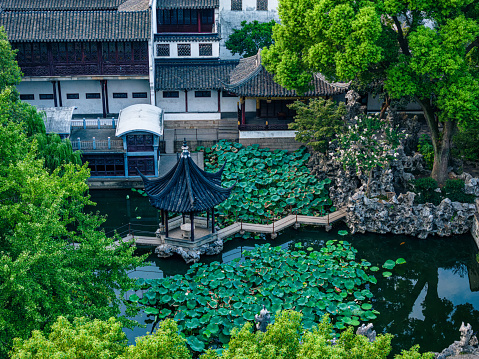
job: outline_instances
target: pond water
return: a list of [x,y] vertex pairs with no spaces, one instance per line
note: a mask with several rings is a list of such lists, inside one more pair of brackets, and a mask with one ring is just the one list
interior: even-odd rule
[[[220,255],[202,257],[202,262],[227,261],[240,257],[244,251],[252,248],[256,244],[267,243],[293,249],[294,244],[300,242],[309,247],[319,248],[328,240],[341,238],[349,241],[358,250],[357,259],[363,258],[379,267],[388,259],[406,258],[407,263],[396,267],[391,277],[387,278],[377,275],[378,283],[369,287],[373,295],[373,307],[381,313],[373,322],[375,329],[378,333],[387,332],[395,335],[392,349],[396,353],[415,344],[421,345],[421,351],[440,351],[459,338],[459,328],[462,321],[470,323],[475,330],[479,330],[479,265],[476,260],[477,248],[470,234],[443,239],[433,238],[422,240],[402,235],[358,234],[341,237],[337,235],[338,230],[346,228],[338,224],[329,233],[322,228],[303,227],[298,230],[289,229],[284,231],[274,240],[267,239],[251,240],[233,240],[225,243],[224,250]],[[131,231],[152,232],[156,229],[157,211],[149,205],[148,199],[134,192],[125,190],[91,191],[92,199],[99,204],[95,209],[108,216],[104,227],[107,232],[120,227],[118,232],[127,231],[129,222]],[[178,256],[159,260],[152,252],[146,260],[144,266],[130,273],[131,277],[155,278],[185,273],[189,266]],[[134,330],[126,330],[129,340],[133,343],[135,337],[143,335],[152,328],[150,324],[145,328],[138,328]],[[147,315],[136,318],[141,323],[148,323]],[[150,249],[140,248],[137,253],[150,253]]]

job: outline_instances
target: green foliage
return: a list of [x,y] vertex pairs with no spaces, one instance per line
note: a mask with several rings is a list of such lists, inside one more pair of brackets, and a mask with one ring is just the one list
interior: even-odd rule
[[454,156],[463,160],[472,161],[479,161],[479,124],[475,125],[466,127],[460,125],[457,132],[454,136],[453,141],[455,146],[452,151],[453,155]]
[[303,323],[304,327],[309,329],[327,313],[333,318],[334,328],[342,329],[349,325],[358,326],[361,320],[365,322],[376,318],[377,313],[368,300],[373,296],[366,286],[377,283],[376,279],[370,272],[371,263],[364,261],[356,261],[356,251],[347,241],[328,241],[320,251],[284,251],[279,247],[271,248],[269,244],[255,247],[251,252],[245,253],[244,261],[236,260],[228,263],[194,264],[185,275],[159,279],[138,279],[136,288],[143,295],[134,294],[130,296],[130,301],[141,304],[145,312],[159,320],[173,317],[187,338],[190,348],[195,351],[202,351],[217,340],[227,344],[233,327],[240,327],[246,322],[251,322],[264,304],[273,313],[281,310],[294,308],[304,314]]
[[325,214],[324,206],[332,204],[325,185],[329,184],[330,180],[319,181],[312,175],[306,165],[310,156],[303,147],[290,155],[286,151],[276,150],[272,152],[267,149],[260,149],[258,145],[245,147],[237,143],[232,143],[222,140],[213,147],[205,149],[205,169],[210,172],[216,171],[226,162],[223,174],[223,185],[228,187],[236,184],[229,199],[217,206],[221,224],[229,224],[240,220],[257,223],[265,222],[269,223],[275,218],[298,211],[298,214],[310,215]]
[[[386,359],[391,350],[391,340],[393,336],[389,334],[378,335],[373,343],[369,342],[367,337],[354,334],[351,326],[342,333],[334,346],[331,342],[332,325],[328,320],[328,315],[324,316],[320,324],[311,330],[304,330],[301,326],[301,313],[286,311],[278,314],[275,323],[268,326],[266,334],[259,331],[251,333],[251,324],[247,324],[240,330],[235,329],[228,347],[220,356],[211,350],[199,358],[204,359],[237,359],[241,358],[258,359],[268,359],[272,358],[287,359],[301,359],[305,358],[312,359],[347,359],[351,358],[362,359]],[[404,350],[401,355],[396,355],[395,359],[429,359],[435,356],[431,353],[418,354],[418,345],[408,351]]]
[[409,350],[402,350],[400,355],[396,355],[394,359],[431,359],[435,358],[435,354],[430,352],[425,353],[421,354],[419,352],[419,345],[415,345]]
[[233,55],[238,54],[244,57],[255,56],[259,49],[270,46],[273,42],[272,37],[272,29],[275,24],[275,20],[265,23],[259,23],[256,19],[252,22],[248,23],[242,20],[240,29],[233,29],[233,33],[228,38],[225,43],[226,48],[231,51]]
[[430,203],[437,205],[441,202],[443,198],[449,198],[450,200],[465,203],[474,203],[475,196],[471,194],[466,194],[464,191],[464,181],[460,179],[451,180],[447,180],[444,186],[441,190],[441,193],[436,191],[438,187],[437,181],[431,178],[422,178],[411,181],[411,188],[417,195],[415,198],[415,203],[419,204]]
[[127,244],[113,245],[115,238],[108,238],[98,229],[103,220],[97,215],[84,213],[85,206],[90,205],[87,182],[89,174],[88,168],[66,163],[50,171],[45,168],[36,142],[31,135],[38,128],[44,128],[34,121],[29,122],[28,118],[36,119],[32,108],[16,101],[17,94],[8,87],[0,93],[0,339],[0,357],[5,357],[15,337],[27,338],[33,330],[47,330],[58,316],[62,315],[68,318],[87,316],[91,318],[107,319],[120,313],[121,299],[117,296],[132,285],[127,273],[143,260],[132,256],[134,249]]
[[464,181],[460,179],[450,179],[446,181],[445,185],[442,189],[443,195],[448,198],[452,201],[455,201],[465,203],[474,203],[475,199],[475,196],[471,194],[466,194],[464,191]]
[[20,83],[22,75],[21,71],[19,67],[15,58],[16,56],[16,51],[13,51],[10,43],[9,43],[7,35],[3,27],[0,27],[0,89],[4,89],[15,85]]
[[139,359],[190,359],[191,355],[185,344],[186,340],[179,335],[176,323],[171,320],[164,320],[153,334],[137,338],[136,345],[127,347],[127,341],[126,336],[122,329],[122,323],[114,318],[110,318],[106,321],[88,319],[83,317],[74,319],[72,324],[65,317],[59,317],[53,325],[49,334],[45,335],[39,331],[34,331],[31,338],[25,340],[15,339],[12,355],[12,359],[28,358],[35,359],[49,358],[54,359],[66,358],[71,359],[96,358]]
[[191,355],[186,345],[186,341],[183,337],[179,335],[177,324],[172,320],[168,319],[161,322],[158,329],[152,334],[137,338],[135,346],[129,346],[126,350],[124,355],[118,359],[190,359]]
[[16,338],[15,340],[12,352],[12,359],[28,358],[35,359],[49,358],[54,359],[67,358],[71,359],[94,358],[116,358],[121,355],[126,347],[127,341],[120,322],[111,317],[108,321],[92,320],[85,318],[77,318],[71,323],[64,317],[59,317],[52,326],[51,332],[46,336],[41,332],[37,330],[33,331],[31,338],[24,340]]
[[[326,0],[322,1],[302,0],[281,0],[279,6],[280,24],[276,24],[273,29],[274,44],[262,52],[262,59],[267,69],[275,75],[275,81],[289,89],[308,91],[314,73],[319,72],[331,81],[354,81],[355,85],[374,86],[376,93],[384,93],[390,99],[413,98],[420,104],[425,113],[435,147],[435,169],[432,175],[442,183],[446,176],[447,164],[442,159],[449,156],[448,148],[453,131],[443,131],[458,125],[476,123],[479,116],[479,84],[478,57],[479,16],[478,5],[469,1],[432,2],[428,1],[406,2],[399,0],[383,1],[379,0],[358,2]],[[439,126],[439,121],[448,122],[448,126]]]
[[289,125],[289,128],[297,131],[295,137],[296,141],[310,145],[313,149],[324,153],[328,151],[330,141],[335,138],[336,134],[343,132],[344,128],[344,120],[342,119],[346,112],[345,104],[341,101],[338,106],[334,101],[328,99],[319,98],[315,99],[311,99],[307,105],[299,100],[288,107],[296,111],[294,122]]
[[44,163],[45,167],[51,171],[65,163],[71,163],[81,165],[81,155],[79,151],[73,151],[71,143],[69,139],[62,140],[57,134],[51,134],[37,133],[35,136],[38,146],[39,155],[44,158],[45,162]]
[[426,167],[430,170],[432,169],[434,160],[434,149],[432,143],[432,142],[429,136],[425,134],[424,134],[420,136],[418,144],[418,152],[422,154],[426,163]]
[[419,178],[411,181],[410,183],[412,191],[417,194],[414,200],[415,204],[420,204],[431,203],[437,206],[441,202],[442,198],[441,194],[435,191],[438,187],[437,181],[429,177],[425,178]]

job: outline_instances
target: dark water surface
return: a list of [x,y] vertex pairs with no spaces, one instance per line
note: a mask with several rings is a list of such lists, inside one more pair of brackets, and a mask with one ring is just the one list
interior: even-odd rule
[[[470,234],[443,239],[435,238],[423,240],[401,235],[358,234],[341,237],[336,234],[339,229],[346,229],[341,225],[337,225],[328,233],[323,228],[305,227],[298,230],[289,229],[284,231],[274,240],[265,239],[255,240],[235,240],[225,243],[224,250],[221,254],[215,256],[201,257],[204,263],[215,261],[228,261],[242,256],[242,252],[252,248],[256,244],[269,243],[280,246],[285,249],[292,248],[298,242],[319,249],[327,240],[341,238],[349,241],[358,250],[357,259],[363,258],[379,267],[388,259],[406,258],[407,263],[394,268],[392,277],[386,278],[377,273],[378,283],[370,288],[373,294],[373,307],[381,313],[373,323],[377,333],[386,332],[394,334],[393,345],[395,353],[416,344],[421,345],[421,351],[440,351],[459,338],[459,328],[462,321],[471,324],[474,330],[479,330],[479,265],[476,260],[477,248]],[[157,211],[149,205],[147,198],[129,190],[91,191],[92,199],[98,203],[96,209],[108,216],[104,227],[107,232],[120,227],[119,232],[131,230],[138,234],[152,232],[156,229]],[[152,253],[147,259],[144,266],[130,273],[131,277],[155,278],[185,273],[189,267],[179,256],[163,259],[159,259]],[[131,342],[151,329],[151,324],[145,329],[125,330]],[[147,318],[145,314],[135,319],[144,324]],[[149,249],[139,249],[138,253],[148,253]]]

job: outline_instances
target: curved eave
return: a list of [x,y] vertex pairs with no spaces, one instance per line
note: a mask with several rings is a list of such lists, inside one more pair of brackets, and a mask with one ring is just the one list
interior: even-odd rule
[[115,134],[116,137],[121,137],[130,133],[139,132],[145,132],[153,134],[158,136],[162,136],[164,132],[160,131],[156,131],[148,129],[141,128],[137,128],[135,129],[127,130],[123,132],[119,133],[121,132]]

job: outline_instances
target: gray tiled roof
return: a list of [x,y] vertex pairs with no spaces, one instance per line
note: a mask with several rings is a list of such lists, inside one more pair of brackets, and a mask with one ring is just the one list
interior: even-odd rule
[[127,0],[0,0],[0,6],[3,11],[13,11],[50,10],[48,11],[57,10],[116,10],[121,3]]
[[200,61],[187,61],[183,60],[180,62],[173,62],[157,61],[155,65],[156,67],[155,90],[198,90],[221,89],[224,83],[227,83],[230,74],[237,64],[237,61],[208,61],[204,60]]
[[149,0],[128,0],[124,2],[118,7],[118,11],[137,11],[148,10],[149,6]]
[[229,91],[234,93],[239,96],[252,97],[282,97],[309,96],[329,96],[344,93],[348,85],[333,85],[323,80],[321,76],[313,76],[313,89],[304,94],[300,94],[293,90],[288,90],[275,82],[272,75],[261,64],[261,60],[260,51],[258,54],[247,58],[241,59],[237,67],[232,72],[229,78],[229,83],[224,87]]
[[178,42],[185,41],[192,42],[215,41],[219,41],[220,39],[219,34],[209,33],[204,33],[192,34],[188,33],[182,34],[181,33],[169,34],[161,33],[163,34],[154,34],[154,42]]
[[71,41],[147,41],[150,34],[150,10],[145,11],[126,12],[118,11],[40,11],[18,12],[0,12],[0,26],[4,26],[10,41],[14,42]]
[[157,7],[161,9],[170,9],[193,8],[200,9],[203,8],[219,8],[219,0],[158,0]]

